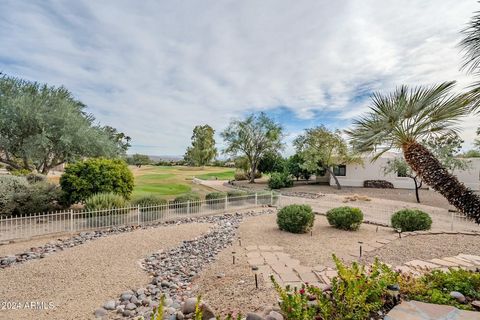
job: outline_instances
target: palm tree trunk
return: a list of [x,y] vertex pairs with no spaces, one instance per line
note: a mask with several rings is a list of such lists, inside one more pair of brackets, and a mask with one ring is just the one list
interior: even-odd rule
[[435,190],[444,196],[448,200],[450,204],[454,206],[460,211],[476,222],[480,224],[480,197],[468,188],[453,175],[447,171],[428,149],[416,142],[403,145],[403,150],[406,161],[411,167],[422,179],[426,183]]

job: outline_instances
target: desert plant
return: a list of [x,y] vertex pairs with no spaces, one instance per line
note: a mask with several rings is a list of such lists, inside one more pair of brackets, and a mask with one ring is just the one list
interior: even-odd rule
[[278,285],[273,277],[271,278],[275,288],[280,297],[280,306],[286,319],[305,320],[315,319],[328,320],[342,320],[346,319],[357,320],[369,319],[373,316],[387,304],[393,304],[393,297],[389,295],[387,286],[396,284],[399,276],[387,266],[376,260],[370,268],[366,268],[353,261],[352,266],[346,266],[337,258],[333,256],[339,274],[332,279],[331,290],[325,291],[311,285],[303,285],[300,290],[287,286],[285,289]]
[[372,106],[367,114],[354,121],[353,129],[346,132],[350,135],[352,145],[360,152],[371,152],[375,150],[379,150],[375,156],[374,160],[392,148],[402,149],[405,160],[414,172],[427,184],[442,195],[454,206],[469,217],[480,223],[480,197],[468,188],[446,169],[422,141],[440,137],[454,138],[458,136],[457,123],[470,114],[471,110],[468,94],[453,93],[455,82],[446,82],[429,87],[418,87],[411,89],[406,86],[401,86],[392,93],[387,95],[376,93],[372,95]]
[[26,178],[29,183],[46,182],[47,180],[47,176],[42,174],[36,173],[28,173],[30,174],[26,175]]
[[392,215],[391,220],[392,227],[403,232],[410,231],[424,230],[428,230],[431,228],[432,220],[430,216],[426,213],[420,210],[416,209],[404,209],[399,211],[398,211]]
[[237,170],[236,172],[235,170],[234,176],[234,180],[239,181],[243,181],[248,179],[246,178],[248,178],[246,173],[242,171]]
[[114,193],[108,192],[110,193],[101,193],[95,194],[91,196],[85,200],[85,209],[89,211],[94,211],[107,209],[122,208],[127,207],[128,203],[123,196]]
[[163,199],[157,196],[150,194],[151,195],[147,195],[136,198],[130,203],[135,206],[145,207],[158,206],[165,205],[169,202],[165,199]]
[[327,213],[327,219],[329,224],[339,229],[355,231],[353,230],[358,230],[358,229],[363,220],[363,215],[362,211],[358,208],[345,206],[343,207],[339,207],[331,209]]
[[188,207],[192,210],[197,210],[201,205],[201,203],[199,195],[195,193],[188,193],[176,197],[173,201],[172,204],[174,208],[185,211]]
[[[434,270],[419,277],[415,277],[408,274],[402,274],[399,281],[402,295],[406,298],[430,303],[451,305],[463,309],[472,310],[473,308],[468,302],[480,299],[480,274],[475,272],[461,269],[449,269],[448,271]],[[460,303],[449,294],[453,291],[461,292],[466,298],[467,303]]]
[[244,204],[247,197],[245,197],[249,194],[248,192],[243,190],[239,190],[235,189],[236,190],[231,190],[227,191],[228,203],[231,205],[240,205]]
[[281,230],[287,231],[293,233],[304,233],[312,229],[314,223],[315,217],[311,207],[307,205],[300,205],[295,204],[284,207],[277,214],[277,224]]
[[14,169],[10,171],[10,174],[16,176],[26,176],[30,174],[31,172],[30,170],[26,169]]
[[276,172],[272,173],[269,180],[268,181],[268,185],[270,189],[278,189],[282,188],[291,187],[293,186],[293,180],[288,172]]
[[212,209],[220,209],[225,207],[225,198],[227,197],[227,193],[223,192],[214,192],[207,194],[205,197],[207,205]]
[[60,179],[60,184],[64,193],[64,199],[65,203],[70,204],[84,201],[91,196],[98,193],[107,193],[112,192],[120,195],[129,200],[134,184],[133,175],[125,161],[118,159],[92,158],[86,160],[68,164],[63,174]]

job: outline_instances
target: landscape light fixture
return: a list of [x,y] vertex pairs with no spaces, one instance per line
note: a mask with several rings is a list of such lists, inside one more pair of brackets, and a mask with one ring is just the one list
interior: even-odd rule
[[258,288],[258,279],[257,272],[259,268],[256,266],[252,266],[252,271],[254,272],[255,286],[257,290]]

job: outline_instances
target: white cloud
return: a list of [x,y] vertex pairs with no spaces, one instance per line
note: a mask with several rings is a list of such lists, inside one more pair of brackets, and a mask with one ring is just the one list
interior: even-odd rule
[[[283,106],[292,109],[299,118],[310,119],[316,110],[335,111],[347,126],[350,119],[366,107],[364,100],[353,100],[357,96],[375,90],[389,90],[402,83],[413,85],[426,84],[455,79],[460,81],[460,87],[469,83],[470,79],[458,71],[461,56],[456,45],[460,38],[459,31],[478,7],[475,1],[441,0],[377,1],[275,1],[126,1],[28,2],[7,0],[0,3],[0,70],[13,75],[57,85],[64,85],[89,106],[99,121],[116,127],[132,136],[135,144],[151,146],[131,150],[157,154],[183,154],[189,140],[193,125],[207,123],[219,131],[225,127],[230,118],[251,110],[262,110]],[[465,140],[471,143],[478,119],[466,122]]]

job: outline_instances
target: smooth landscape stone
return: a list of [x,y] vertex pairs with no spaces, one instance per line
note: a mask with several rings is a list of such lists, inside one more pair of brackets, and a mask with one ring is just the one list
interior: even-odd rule
[[103,308],[107,310],[115,310],[116,306],[116,302],[114,300],[110,300],[108,301],[104,304]]
[[465,303],[466,299],[464,295],[461,293],[456,291],[452,291],[451,293],[450,291],[450,296],[457,300],[457,302],[461,303]]
[[107,315],[108,311],[103,308],[99,308],[95,310],[94,314],[96,318],[100,318],[106,315]]
[[246,318],[246,320],[264,320],[264,318],[260,315],[256,313],[247,313]]

